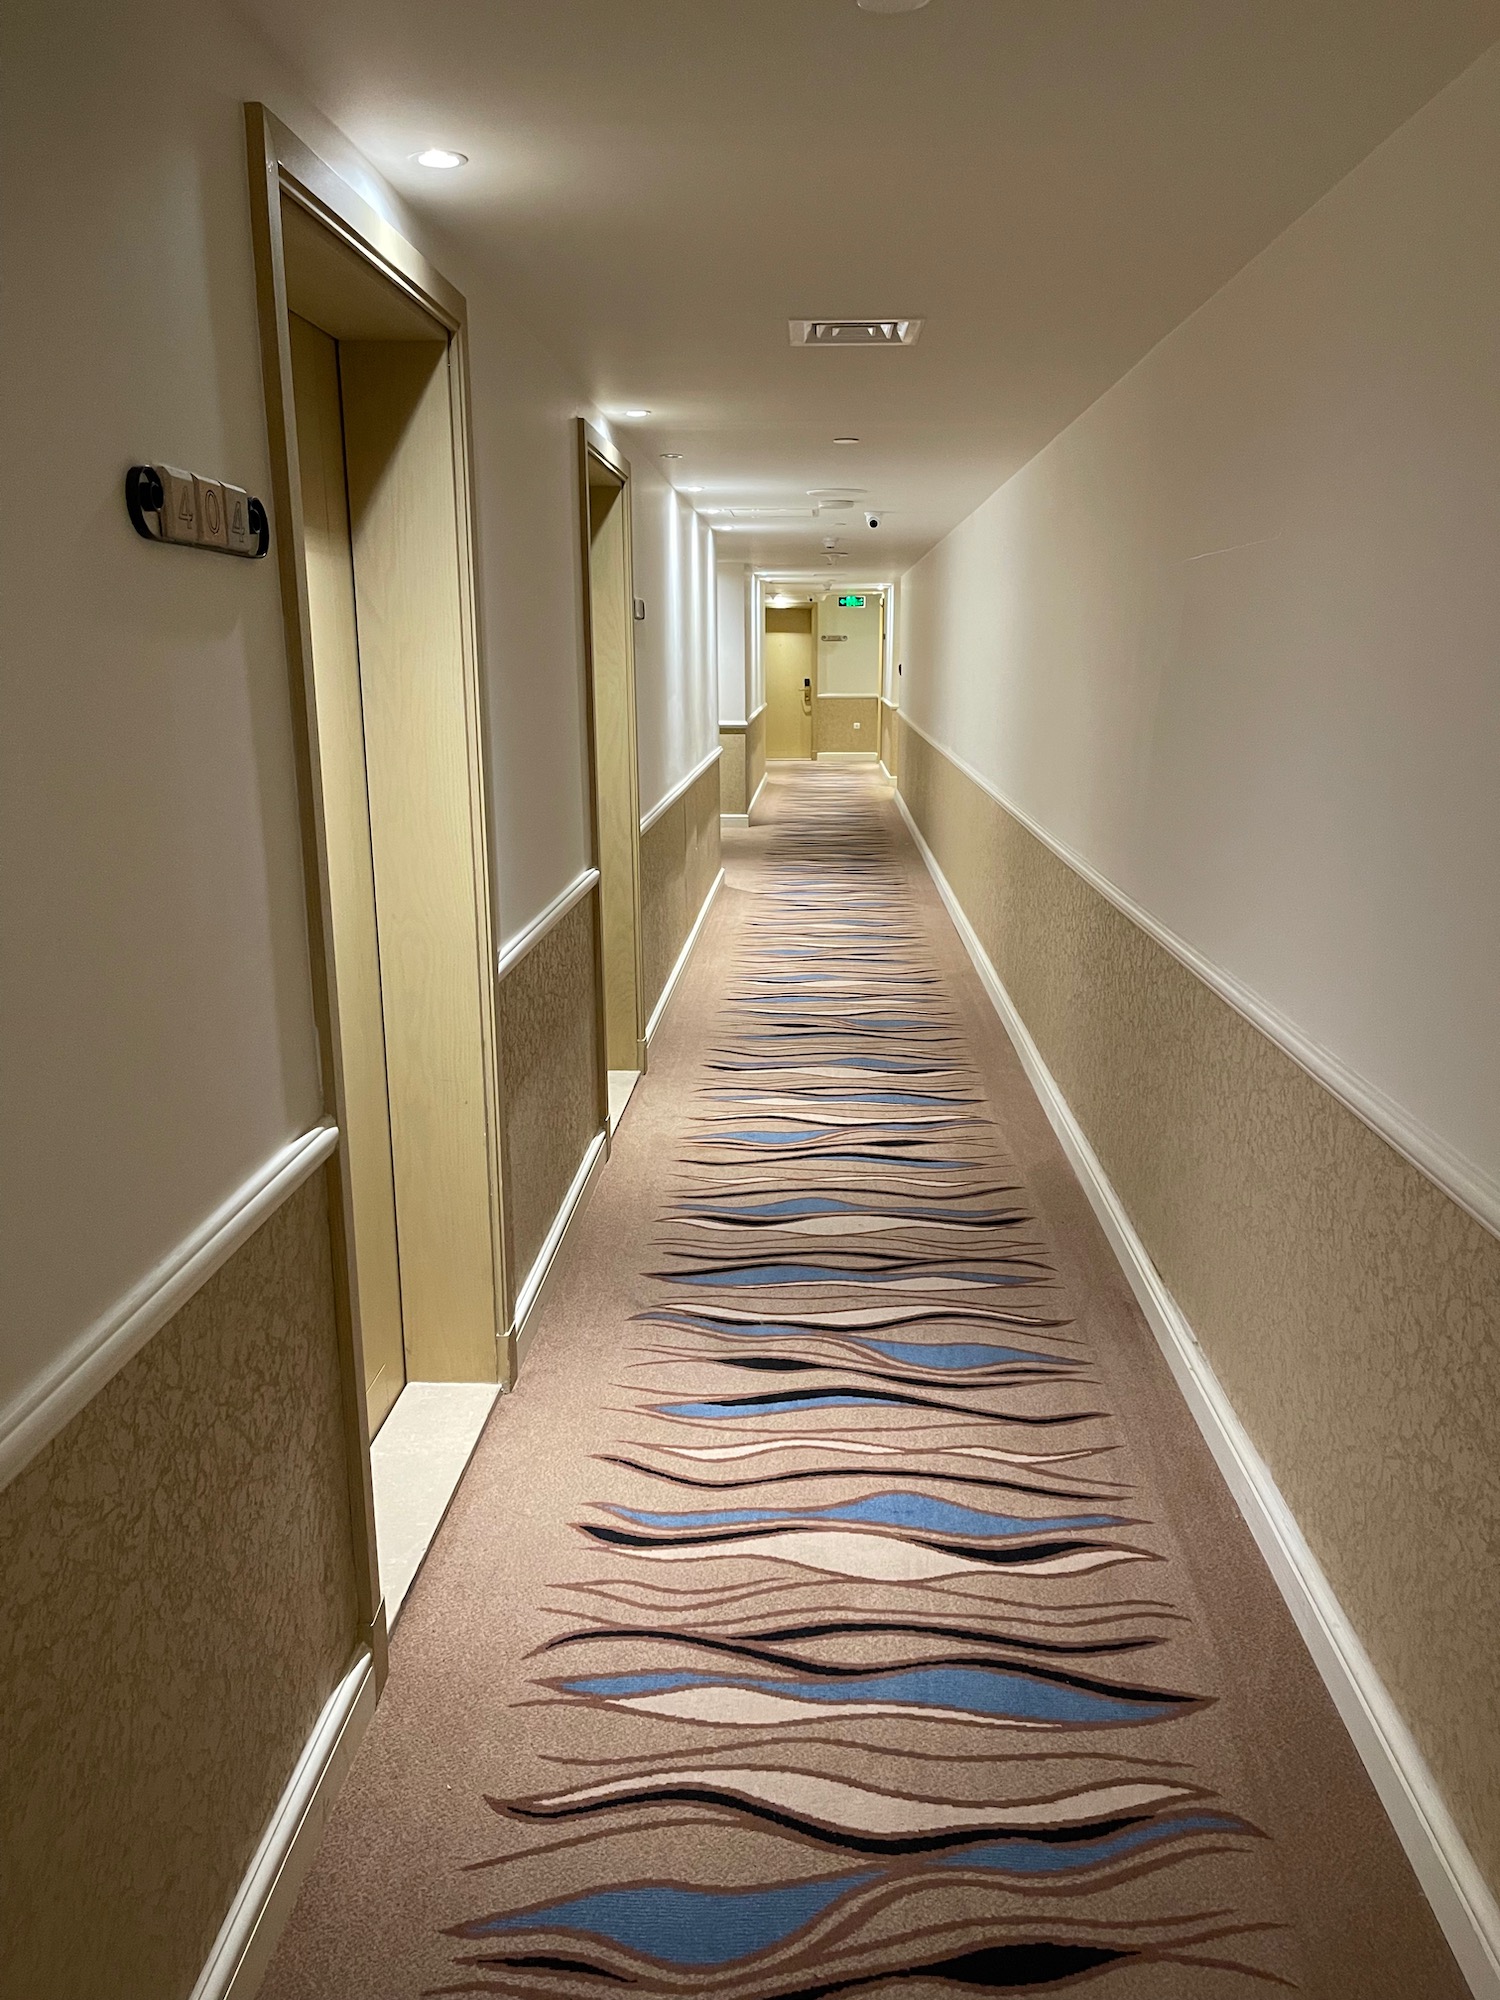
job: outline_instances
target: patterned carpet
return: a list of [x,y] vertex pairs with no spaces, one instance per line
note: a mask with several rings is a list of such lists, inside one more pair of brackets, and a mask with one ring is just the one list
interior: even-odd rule
[[[1103,1996],[1384,1995],[1440,2000],[1464,1990],[1299,1645],[995,1032],[883,790],[868,773],[806,768],[779,774],[674,1011],[672,1049],[642,1085],[515,1397],[505,1398],[398,1633],[390,1689],[265,1990],[270,1994],[714,1995],[715,2000],[1045,1993],[1086,1986]],[[1033,1182],[1079,1241],[1067,1257]]]

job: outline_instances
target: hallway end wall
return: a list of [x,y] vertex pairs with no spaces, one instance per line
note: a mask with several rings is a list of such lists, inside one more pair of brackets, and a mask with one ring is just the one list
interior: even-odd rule
[[[903,591],[900,792],[1426,1759],[1481,1870],[1500,1891],[1500,1607],[1484,1553],[1500,1540],[1492,1425],[1500,1400],[1500,1241],[1274,1039],[1275,1028],[1397,1126],[1485,1207],[1500,1159],[1500,1046],[1492,1029],[1500,950],[1494,883],[1500,873],[1500,569],[1500,407],[1493,394],[1494,331],[1500,309],[1500,50],[1438,96],[909,573]],[[1155,936],[1151,925],[1264,1011],[1265,1032]]]

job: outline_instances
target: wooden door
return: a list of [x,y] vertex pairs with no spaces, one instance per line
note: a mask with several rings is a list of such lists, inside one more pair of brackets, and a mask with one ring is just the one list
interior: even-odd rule
[[766,629],[763,652],[766,700],[766,759],[811,759],[813,744],[812,704],[814,660],[809,617],[806,629]]
[[628,488],[624,481],[587,456],[587,484],[591,701],[594,797],[602,937],[603,1008],[608,1069],[634,1071],[643,1067],[644,1022],[641,1017],[638,867],[639,817],[631,630]]
[[449,351],[445,342],[343,340],[340,367],[381,982],[388,1055],[390,1116],[407,1374],[422,1380],[494,1380],[501,1322],[493,1211],[499,1192],[488,1117],[486,982],[493,978],[484,925],[485,865],[471,785],[469,689],[466,677]]
[[322,801],[336,983],[333,1012],[344,1098],[337,1110],[347,1156],[353,1213],[355,1271],[370,1431],[376,1432],[405,1383],[398,1242],[375,895],[337,346],[330,336],[293,314],[290,329]]

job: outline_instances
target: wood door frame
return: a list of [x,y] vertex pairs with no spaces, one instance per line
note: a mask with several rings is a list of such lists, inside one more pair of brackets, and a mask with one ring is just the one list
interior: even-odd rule
[[[625,562],[625,663],[628,699],[629,770],[631,793],[631,884],[634,918],[635,1002],[639,1071],[647,1068],[644,958],[640,854],[641,850],[634,633],[632,489],[630,463],[589,419],[578,417],[576,430],[579,521],[590,814],[594,866],[598,866],[601,853],[591,551],[589,458],[594,456],[621,484]],[[600,1119],[609,1145],[608,1061],[602,887],[596,905],[595,946],[595,1012]]]
[[[324,1101],[342,1127],[343,1081],[312,649],[282,227],[282,201],[294,202],[446,330],[449,341],[449,385],[458,537],[459,593],[476,919],[483,963],[476,966],[482,1039],[492,1247],[499,1318],[496,1334],[502,1380],[513,1378],[513,1314],[504,1251],[500,1153],[502,1095],[495,995],[496,938],[487,789],[487,719],[482,693],[475,569],[466,305],[463,298],[407,239],[261,103],[245,104],[252,227],[278,570],[289,672],[307,902],[312,996],[320,1047]],[[342,1139],[327,1167],[359,1626],[373,1653],[378,1688],[387,1672],[387,1621],[380,1588],[347,1149]]]

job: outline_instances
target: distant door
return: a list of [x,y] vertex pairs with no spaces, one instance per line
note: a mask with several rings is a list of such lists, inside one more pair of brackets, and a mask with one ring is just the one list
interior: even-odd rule
[[639,808],[634,677],[629,466],[584,423],[580,423],[585,546],[585,627],[587,640],[595,858],[600,876],[601,937],[598,969],[607,1071],[636,1074],[646,1067],[639,873]]
[[768,760],[810,760],[813,753],[814,652],[811,609],[767,610],[763,650],[767,710],[766,721],[766,756]]

